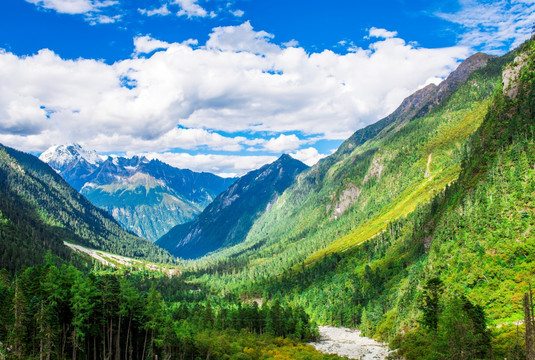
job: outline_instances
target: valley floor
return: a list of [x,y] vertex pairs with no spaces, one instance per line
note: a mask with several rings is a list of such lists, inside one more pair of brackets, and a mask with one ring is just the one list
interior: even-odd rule
[[360,330],[354,330],[342,327],[320,326],[319,331],[322,339],[318,342],[310,343],[319,351],[325,353],[338,355],[347,357],[351,359],[368,360],[383,360],[387,357],[389,350],[386,345],[369,338],[361,336]]

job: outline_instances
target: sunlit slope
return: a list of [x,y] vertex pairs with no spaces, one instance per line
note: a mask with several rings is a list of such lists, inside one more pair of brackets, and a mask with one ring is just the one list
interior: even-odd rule
[[[496,358],[509,357],[517,341],[517,333],[524,315],[522,299],[534,277],[535,269],[535,215],[535,44],[529,41],[523,48],[522,53],[505,69],[520,69],[515,76],[517,85],[498,87],[488,106],[487,112],[479,128],[467,142],[457,176],[457,180],[427,203],[422,203],[405,217],[389,221],[384,231],[376,231],[376,236],[369,236],[381,225],[381,216],[371,218],[372,225],[365,223],[344,238],[336,241],[315,259],[284,273],[273,281],[265,281],[264,294],[295,302],[308,310],[319,322],[355,326],[376,337],[391,340],[398,335],[403,338],[410,330],[421,329],[423,290],[430,279],[439,279],[443,285],[442,304],[452,298],[466,297],[472,303],[481,307],[495,336],[493,346]],[[336,246],[345,251],[331,251]]]
[[360,130],[343,144],[337,152],[300,176],[295,185],[285,192],[268,212],[255,223],[244,243],[221,253],[219,257],[237,257],[247,264],[240,269],[238,278],[223,274],[209,281],[219,286],[225,284],[239,288],[245,284],[247,279],[280,274],[292,268],[297,269],[315,262],[329,254],[342,252],[381,233],[389,223],[405,216],[457,178],[465,151],[465,144],[481,123],[488,109],[490,99],[495,89],[501,82],[501,69],[507,58],[487,58],[488,62],[477,62],[481,68],[467,74],[466,67],[459,67],[466,78],[461,78],[454,72],[448,85],[415,94],[409,98],[388,118],[372,126],[373,132],[368,128]]

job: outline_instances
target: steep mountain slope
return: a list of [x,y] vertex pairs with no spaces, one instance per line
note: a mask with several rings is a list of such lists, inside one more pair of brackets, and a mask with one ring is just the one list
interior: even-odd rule
[[[504,59],[476,54],[449,76],[444,85],[423,89],[406,99],[394,113],[380,122],[358,131],[343,144],[336,153],[320,162],[298,178],[295,184],[280,197],[273,211],[262,216],[254,225],[243,243],[214,256],[221,259],[231,256],[243,256],[253,264],[242,271],[263,274],[283,271],[301,263],[309,264],[326,255],[343,251],[383,231],[389,223],[412,212],[419,204],[430,199],[458,176],[464,145],[485,116],[491,96],[499,80]],[[285,253],[280,256],[273,256],[278,253]],[[244,273],[244,279],[251,275]],[[459,80],[468,78],[464,83]]]
[[109,157],[105,160],[96,161],[96,153],[83,150],[79,145],[52,147],[41,155],[40,159],[47,162],[95,205],[107,211],[128,230],[148,239],[154,241],[174,226],[191,220],[201,212],[216,196],[227,188],[236,179],[225,179],[209,173],[196,173],[189,170],[178,169],[156,160],[150,161],[143,157],[124,158],[120,157]]
[[33,156],[0,145],[0,224],[2,237],[0,242],[2,257],[2,267],[17,269],[25,265],[32,265],[39,262],[46,250],[51,250],[60,257],[67,258],[69,253],[63,245],[63,241],[72,242],[122,255],[162,262],[172,261],[172,257],[166,252],[146,240],[133,235],[125,231],[105,212],[95,207],[84,197],[77,192],[60,177],[53,169]]
[[[309,178],[322,164],[300,177],[297,183],[279,198],[284,205],[259,219],[241,248],[227,250],[226,255],[237,256],[236,260],[221,260],[215,265],[206,265],[204,280],[216,289],[227,288],[251,296],[278,297],[304,306],[319,322],[355,326],[379,338],[393,340],[405,359],[439,358],[522,358],[518,327],[513,324],[523,317],[521,298],[534,278],[535,260],[534,212],[535,174],[535,42],[529,41],[514,61],[515,53],[491,61],[425,116],[415,118],[387,136],[381,133],[326,170],[323,177]],[[242,255],[260,239],[267,241],[259,250]],[[494,336],[487,330],[485,318],[489,319]],[[341,189],[330,194],[323,189]],[[299,189],[303,195],[296,201],[297,196]]]
[[155,243],[181,258],[197,258],[223,247],[228,247],[242,242],[256,219],[264,213],[270,210],[272,205],[278,198],[293,182],[296,176],[309,167],[299,161],[292,158],[288,155],[282,155],[279,159],[272,163],[250,172],[242,177],[218,197],[192,222],[177,226]]
[[[483,123],[465,147],[459,179],[430,202],[403,218],[389,223],[386,231],[365,243],[344,252],[328,256],[301,270],[288,273],[281,282],[274,282],[264,290],[268,293],[282,293],[306,306],[322,321],[359,326],[369,334],[392,340],[406,359],[420,359],[425,354],[431,358],[459,358],[459,343],[469,340],[472,349],[486,345],[487,355],[463,355],[467,358],[490,358],[489,345],[482,342],[489,333],[472,334],[470,322],[462,314],[473,305],[480,310],[479,320],[489,319],[494,336],[492,347],[493,358],[522,358],[521,335],[517,325],[523,317],[522,297],[534,280],[535,258],[534,213],[535,173],[535,45],[533,41],[525,45],[521,54],[504,70],[504,80],[512,75],[513,81],[504,81],[505,88],[498,87]],[[433,287],[435,283],[436,304],[432,312],[426,298]],[[471,339],[458,332],[452,343],[452,326],[471,334]],[[455,303],[464,303],[460,309]]]

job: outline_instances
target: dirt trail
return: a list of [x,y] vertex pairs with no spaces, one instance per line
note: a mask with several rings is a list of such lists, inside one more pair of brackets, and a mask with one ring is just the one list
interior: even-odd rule
[[366,360],[385,360],[389,350],[387,346],[372,339],[362,336],[360,331],[340,327],[320,326],[319,330],[321,337],[320,342],[310,343],[319,351],[330,354],[335,354],[353,359]]

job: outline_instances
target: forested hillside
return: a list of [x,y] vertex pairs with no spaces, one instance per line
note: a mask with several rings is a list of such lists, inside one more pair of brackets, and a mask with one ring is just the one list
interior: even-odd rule
[[[360,145],[344,144],[335,156],[314,167],[280,198],[273,210],[256,222],[243,245],[223,253],[215,263],[196,264],[205,274],[202,280],[216,289],[230,288],[245,295],[279,298],[303,306],[320,322],[360,327],[369,335],[393,342],[407,359],[432,358],[465,359],[499,357],[522,358],[522,333],[514,332],[516,321],[523,317],[521,300],[533,276],[535,248],[533,202],[535,171],[534,44],[531,40],[519,52],[492,59],[427,114],[384,128],[372,139]],[[507,74],[505,91],[502,84],[502,72],[505,68]],[[236,258],[223,259],[224,254]]]
[[[466,81],[454,81],[451,86],[441,87],[434,90],[448,89],[449,95],[437,104],[434,95],[421,90],[404,101],[398,110],[381,122],[382,130],[366,128],[358,131],[341,146],[338,151],[298,177],[295,185],[289,188],[277,201],[270,212],[265,214],[255,223],[243,244],[214,255],[214,259],[223,259],[217,266],[208,261],[210,269],[222,270],[233,261],[250,263],[237,276],[224,273],[213,282],[218,286],[243,287],[248,288],[250,279],[260,276],[268,277],[280,274],[292,268],[308,266],[323,257],[344,251],[384,231],[389,223],[405,217],[423,203],[429,200],[457,178],[466,143],[481,123],[487,111],[494,91],[501,81],[501,70],[508,58],[489,58],[476,53],[475,62],[480,68],[469,65],[459,67]],[[417,117],[423,110],[432,108],[427,116]],[[455,71],[448,79],[459,79]],[[237,258],[229,261],[225,257]]]
[[168,253],[145,240],[125,231],[110,215],[94,206],[64,181],[55,171],[35,157],[0,145],[0,230],[2,235],[0,243],[1,265],[11,271],[41,263],[46,250],[64,259],[70,259],[70,251],[63,245],[63,241],[71,242],[98,249],[109,251],[117,254],[161,262],[170,262],[174,260]]
[[145,272],[134,273],[94,271],[87,275],[72,266],[57,267],[49,262],[42,266],[29,267],[12,279],[5,270],[0,271],[0,358],[17,359],[192,359],[340,359],[336,356],[320,354],[313,347],[304,345],[302,341],[317,339],[317,329],[302,308],[282,305],[277,301],[259,306],[256,302],[243,303],[234,297],[214,297],[207,292],[178,278],[168,278]]

